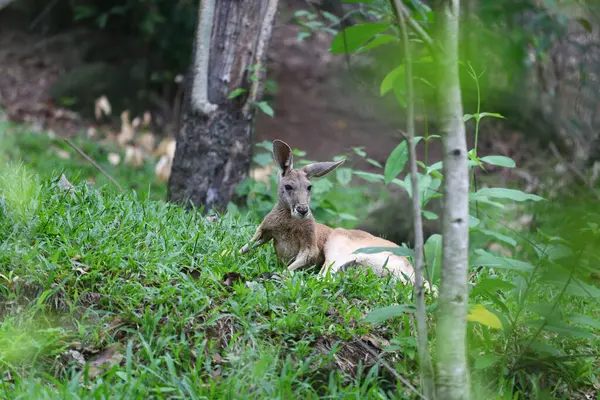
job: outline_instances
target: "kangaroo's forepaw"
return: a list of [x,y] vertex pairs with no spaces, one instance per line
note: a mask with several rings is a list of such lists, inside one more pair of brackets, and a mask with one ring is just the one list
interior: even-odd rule
[[245,245],[241,248],[238,250],[238,254],[244,254],[248,252],[249,248],[249,247],[247,244]]

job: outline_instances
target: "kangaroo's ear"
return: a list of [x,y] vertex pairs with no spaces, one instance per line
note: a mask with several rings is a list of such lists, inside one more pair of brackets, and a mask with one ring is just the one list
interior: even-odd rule
[[331,172],[344,163],[346,161],[343,159],[336,162],[319,162],[307,165],[302,168],[302,171],[304,171],[309,179],[314,177],[318,178],[323,176]]
[[284,142],[277,139],[273,141],[273,157],[275,161],[281,170],[282,176],[293,169],[293,163],[292,150],[289,145]]

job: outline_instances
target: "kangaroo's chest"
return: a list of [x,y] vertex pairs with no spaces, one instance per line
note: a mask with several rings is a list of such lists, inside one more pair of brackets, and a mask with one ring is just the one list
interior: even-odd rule
[[273,244],[278,258],[282,260],[287,263],[291,262],[295,258],[299,252],[301,248],[301,242],[296,235],[292,234],[294,233],[289,231],[287,232],[278,232],[273,235]]

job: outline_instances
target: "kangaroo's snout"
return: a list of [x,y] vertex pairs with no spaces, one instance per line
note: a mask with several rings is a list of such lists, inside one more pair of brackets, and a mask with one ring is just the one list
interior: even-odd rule
[[295,206],[295,211],[298,216],[302,218],[306,217],[307,216],[309,212],[309,208],[308,205],[299,205]]

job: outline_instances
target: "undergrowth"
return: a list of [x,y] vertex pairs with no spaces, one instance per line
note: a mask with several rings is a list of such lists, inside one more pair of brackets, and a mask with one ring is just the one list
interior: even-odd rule
[[[361,321],[370,308],[407,302],[411,290],[357,271],[322,282],[309,272],[280,277],[268,274],[284,270],[276,261],[269,245],[244,258],[235,252],[254,231],[255,224],[245,218],[225,216],[211,223],[198,212],[117,192],[106,186],[101,193],[84,182],[67,191],[60,188],[57,179],[31,182],[38,190],[20,192],[28,207],[14,208],[8,197],[2,197],[0,261],[0,364],[3,376],[0,395],[12,399],[79,398],[107,398],[118,392],[120,398],[311,398],[316,396],[378,398],[404,392],[389,375],[370,368],[375,362],[356,343],[362,336],[372,347],[410,331],[408,316],[388,325],[374,326]],[[392,353],[385,357],[415,380],[414,343],[409,342],[403,355]],[[17,179],[36,179],[22,167]]]

